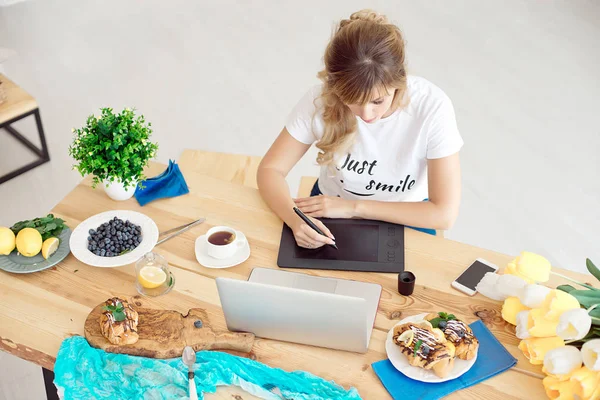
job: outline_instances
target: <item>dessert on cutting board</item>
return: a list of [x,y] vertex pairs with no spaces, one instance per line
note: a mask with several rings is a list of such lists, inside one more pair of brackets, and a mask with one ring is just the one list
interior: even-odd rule
[[122,345],[133,344],[137,342],[139,338],[137,330],[138,320],[138,314],[127,301],[114,297],[105,302],[99,321],[102,335],[111,343],[117,345]]

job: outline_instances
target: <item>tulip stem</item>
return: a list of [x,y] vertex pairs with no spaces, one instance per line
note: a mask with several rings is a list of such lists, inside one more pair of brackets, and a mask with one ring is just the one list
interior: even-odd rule
[[554,275],[558,276],[567,280],[574,283],[592,290],[600,290],[600,289],[593,287],[584,283],[582,283],[566,276],[556,272],[552,271],[550,273]]
[[600,302],[599,304],[595,304],[590,307],[586,310],[589,313],[590,312],[597,307],[600,306]]

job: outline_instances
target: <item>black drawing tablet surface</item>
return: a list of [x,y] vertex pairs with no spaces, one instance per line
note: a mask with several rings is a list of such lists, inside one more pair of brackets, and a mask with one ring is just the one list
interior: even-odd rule
[[321,219],[335,237],[338,250],[330,246],[324,246],[318,249],[307,249],[297,246],[291,229],[284,223],[281,239],[277,263],[280,268],[292,268],[338,270],[395,273],[404,271],[404,226],[379,221],[351,219]]

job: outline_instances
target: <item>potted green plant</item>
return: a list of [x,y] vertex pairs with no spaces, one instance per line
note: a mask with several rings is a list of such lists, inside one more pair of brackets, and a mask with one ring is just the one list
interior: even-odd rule
[[145,179],[143,170],[150,160],[155,157],[158,147],[158,143],[153,143],[149,140],[152,132],[151,123],[146,122],[143,115],[136,116],[134,110],[126,108],[118,114],[114,113],[112,108],[102,108],[100,116],[89,116],[84,127],[77,129],[73,129],[74,139],[69,149],[69,153],[77,162],[72,166],[84,176],[89,174],[93,176],[93,189],[101,182],[108,196],[115,200],[126,200],[132,197],[139,182]]

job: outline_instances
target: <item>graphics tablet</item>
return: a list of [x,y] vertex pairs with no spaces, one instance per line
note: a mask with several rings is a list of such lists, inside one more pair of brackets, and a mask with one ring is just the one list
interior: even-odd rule
[[284,224],[282,232],[277,265],[283,268],[293,268],[335,270],[398,273],[404,271],[404,226],[378,221],[355,219],[321,219],[334,236],[338,250],[330,246],[324,246],[318,249],[307,249],[297,246],[291,229]]

